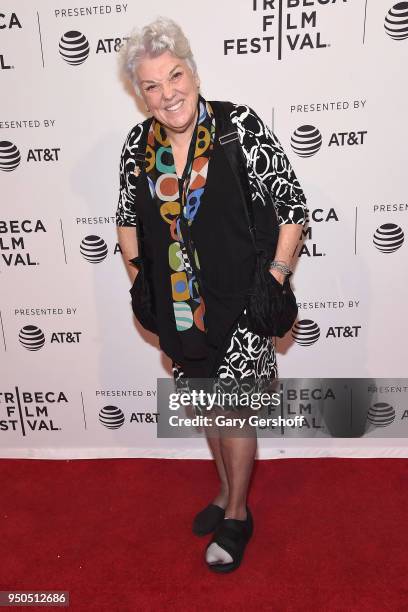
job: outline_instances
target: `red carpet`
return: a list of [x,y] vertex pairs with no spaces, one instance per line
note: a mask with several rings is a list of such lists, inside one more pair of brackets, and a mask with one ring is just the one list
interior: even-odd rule
[[[192,516],[212,499],[217,488],[214,462],[189,460],[121,459],[59,461],[37,460],[0,460],[1,488],[1,567],[0,590],[70,590],[70,611],[132,611],[239,610],[367,612],[408,610],[408,582],[407,459],[325,459],[257,460],[249,500],[255,522],[255,531],[240,569],[229,575],[215,575],[204,566],[203,553],[208,537],[198,538],[189,531]],[[20,610],[36,610],[25,606]]]

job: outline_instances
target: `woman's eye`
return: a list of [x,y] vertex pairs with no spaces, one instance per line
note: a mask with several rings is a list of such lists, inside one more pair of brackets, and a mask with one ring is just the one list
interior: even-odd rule
[[150,85],[144,90],[147,91],[153,91],[156,87],[156,85],[152,85],[154,84]]
[[182,72],[177,72],[172,75],[172,80],[174,80],[178,78],[178,77],[182,75]]

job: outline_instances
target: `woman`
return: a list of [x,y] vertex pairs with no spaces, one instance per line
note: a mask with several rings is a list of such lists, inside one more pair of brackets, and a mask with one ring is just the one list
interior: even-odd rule
[[[159,336],[161,349],[172,359],[174,379],[216,377],[216,378],[277,377],[277,367],[273,341],[249,331],[244,302],[253,276],[254,253],[238,183],[217,136],[217,124],[212,106],[199,94],[200,83],[190,46],[179,26],[170,20],[161,18],[143,28],[142,33],[132,33],[121,53],[124,70],[152,116],[133,127],[128,134],[122,150],[120,168],[120,194],[116,217],[122,253],[129,269],[138,254],[135,225],[143,236],[144,260],[149,263],[155,307],[153,329]],[[273,222],[278,220],[279,232],[271,275],[280,286],[284,282],[306,218],[306,201],[296,176],[277,138],[250,107],[233,103],[230,118],[236,128],[245,157],[258,229],[267,243]],[[206,563],[213,571],[228,572],[238,568],[253,530],[253,519],[246,500],[256,447],[256,435],[242,438],[211,435],[207,438],[220,476],[220,491],[194,519],[193,532],[200,535],[214,533],[205,553]],[[272,196],[273,206],[264,194],[266,190]],[[130,273],[133,281],[137,273],[134,268]]]

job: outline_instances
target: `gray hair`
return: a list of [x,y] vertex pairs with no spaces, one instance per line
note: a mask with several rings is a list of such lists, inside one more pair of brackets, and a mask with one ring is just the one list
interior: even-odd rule
[[139,63],[144,57],[156,57],[167,51],[170,52],[178,58],[185,60],[188,65],[195,75],[197,72],[197,67],[188,41],[181,28],[177,23],[170,19],[159,16],[156,20],[147,25],[140,31],[136,28],[134,28],[125,44],[121,47],[119,60],[123,71],[138,93],[140,92],[136,76],[136,70]]

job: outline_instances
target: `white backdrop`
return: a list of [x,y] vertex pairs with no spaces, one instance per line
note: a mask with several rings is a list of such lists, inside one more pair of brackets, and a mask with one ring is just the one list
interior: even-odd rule
[[[129,87],[119,78],[117,50],[134,25],[142,26],[159,15],[175,18],[190,37],[206,99],[226,99],[251,105],[274,130],[284,146],[307,197],[310,220],[292,283],[299,302],[299,322],[277,345],[280,377],[406,377],[407,228],[408,208],[406,188],[408,3],[389,0],[211,0],[196,5],[186,0],[123,3],[59,2],[48,0],[16,3],[4,0],[0,14],[0,76],[1,80],[0,147],[1,210],[0,221],[0,372],[0,456],[49,458],[133,456],[210,457],[205,440],[156,439],[156,378],[169,376],[169,361],[159,352],[155,338],[136,325],[130,308],[129,283],[118,244],[115,217],[119,185],[119,157],[124,138],[133,125],[144,118]],[[407,456],[404,436],[406,389],[392,393],[385,389],[379,400],[391,406],[402,437],[389,439],[384,430],[374,429],[363,439],[260,439],[259,456]],[[117,415],[115,430],[106,425],[110,415]]]

